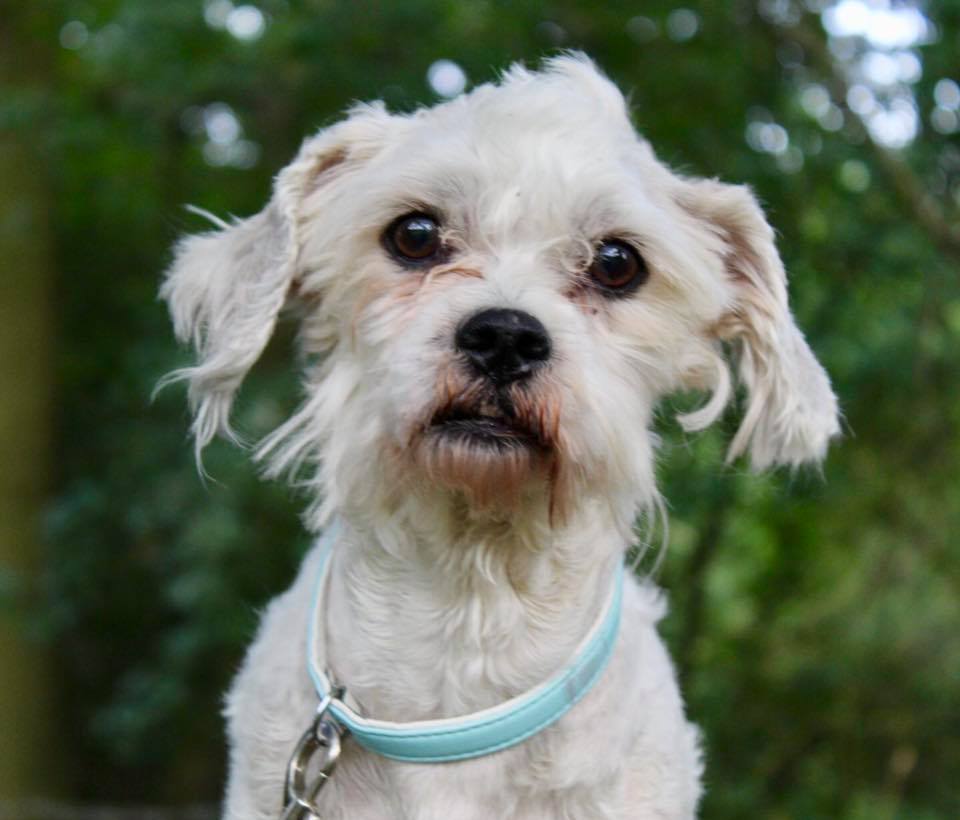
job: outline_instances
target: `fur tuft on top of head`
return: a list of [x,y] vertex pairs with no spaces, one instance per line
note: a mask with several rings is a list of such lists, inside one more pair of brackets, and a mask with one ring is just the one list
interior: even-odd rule
[[622,119],[629,123],[629,111],[624,97],[619,89],[584,52],[569,50],[544,60],[539,71],[531,71],[521,64],[516,62],[502,74],[501,85],[528,85],[531,91],[541,99],[547,98],[552,92],[566,100],[570,99],[571,94],[576,94],[600,110],[610,119]]

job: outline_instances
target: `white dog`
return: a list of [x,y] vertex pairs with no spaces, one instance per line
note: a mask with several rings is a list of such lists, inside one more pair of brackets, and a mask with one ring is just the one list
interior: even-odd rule
[[[581,55],[550,59],[539,73],[513,66],[498,83],[411,115],[392,115],[380,103],[354,106],[347,118],[310,139],[276,181],[273,198],[260,214],[182,241],[163,289],[180,338],[194,342],[200,361],[177,375],[189,381],[198,451],[229,426],[230,407],[242,380],[268,342],[282,307],[296,309],[307,366],[304,404],[258,450],[270,473],[305,472],[312,496],[307,525],[325,537],[307,557],[292,588],[272,603],[228,699],[231,769],[225,807],[228,820],[302,817],[351,820],[421,820],[693,818],[701,769],[697,730],[686,721],[672,666],[654,628],[665,607],[654,587],[619,571],[638,516],[656,509],[652,415],[660,397],[681,388],[709,391],[705,406],[681,419],[688,430],[702,429],[719,416],[733,393],[724,348],[732,350],[747,409],[729,455],[748,451],[754,468],[821,460],[839,424],[831,385],[789,314],[784,270],[762,211],[746,188],[674,175],[633,131],[621,92]],[[329,761],[345,728],[339,765],[327,780],[311,770]]]

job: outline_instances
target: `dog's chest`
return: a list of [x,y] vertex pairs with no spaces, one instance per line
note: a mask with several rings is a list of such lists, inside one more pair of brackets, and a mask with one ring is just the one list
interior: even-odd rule
[[[432,820],[488,820],[492,817],[528,820],[562,817],[572,820],[601,820],[621,817],[622,763],[637,727],[614,718],[612,677],[618,677],[620,663],[615,663],[608,683],[589,693],[570,714],[517,746],[475,760],[431,765],[403,763],[373,756],[355,747],[349,748],[337,777],[341,779],[329,796],[331,804],[362,802],[370,807],[361,816],[385,820],[399,817]],[[517,627],[507,605],[498,609],[448,605],[444,617],[419,617],[410,624],[397,609],[386,624],[388,605],[359,631],[369,641],[340,642],[336,662],[367,712],[389,720],[406,721],[465,714],[487,708],[539,682],[553,672],[567,650],[557,651],[557,641]],[[383,634],[401,635],[395,640],[370,639]],[[402,636],[407,632],[420,636],[408,642]],[[377,793],[370,793],[370,782],[380,783]],[[570,630],[576,636],[584,628],[579,623]],[[556,613],[547,613],[543,621],[556,620]]]
[[[470,820],[483,818],[617,820],[642,817],[689,817],[695,804],[697,764],[695,734],[685,722],[668,661],[652,627],[658,608],[638,598],[639,591],[631,583],[626,590],[621,637],[603,677],[574,708],[551,726],[513,748],[473,760],[446,764],[401,763],[365,751],[346,737],[342,761],[322,795],[323,820],[397,820]],[[233,757],[226,816],[230,820],[270,820],[277,816],[285,766],[294,745],[316,710],[317,698],[305,670],[302,639],[317,562],[310,559],[295,587],[271,605],[228,702]],[[449,654],[462,677],[451,687],[444,667],[430,668],[445,653],[430,643],[441,641],[445,628],[438,624],[430,640],[390,645],[369,639],[370,621],[349,622],[351,640],[338,646],[351,686],[367,684],[371,694],[383,689],[370,715],[399,722],[437,716],[437,692],[449,691],[475,709],[490,704],[470,699],[470,681],[486,687],[497,673],[496,664],[482,663],[474,670],[459,652]],[[376,617],[383,618],[396,603],[387,595]],[[336,612],[336,596],[331,589],[330,612]]]
[[[422,820],[544,820],[561,817],[571,820],[627,820],[621,809],[623,789],[613,770],[623,768],[613,760],[620,757],[594,753],[594,760],[573,771],[568,753],[562,748],[567,741],[563,734],[549,732],[522,745],[487,757],[457,763],[428,765],[403,763],[370,756],[355,746],[348,749],[324,797],[330,818],[362,817],[368,820],[395,820],[399,817]],[[343,806],[350,806],[350,813],[340,813]]]

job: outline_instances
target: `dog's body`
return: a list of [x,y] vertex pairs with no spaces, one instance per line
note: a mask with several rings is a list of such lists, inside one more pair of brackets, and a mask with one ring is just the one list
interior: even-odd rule
[[[819,460],[837,429],[836,404],[827,379],[789,316],[784,274],[762,213],[745,189],[673,175],[631,129],[621,94],[587,60],[573,56],[552,60],[541,74],[513,68],[499,86],[485,86],[442,106],[399,117],[369,105],[309,141],[278,178],[274,198],[260,215],[183,242],[164,290],[181,337],[195,340],[201,362],[180,375],[190,380],[198,448],[225,429],[237,386],[266,343],[283,304],[297,308],[308,362],[307,395],[301,409],[260,447],[273,472],[312,466],[314,498],[307,525],[318,531],[334,518],[340,522],[323,616],[330,670],[365,715],[400,722],[464,715],[497,705],[549,678],[569,657],[602,606],[638,514],[656,507],[651,418],[658,398],[681,387],[713,390],[709,403],[683,420],[689,429],[703,428],[720,414],[732,391],[722,343],[735,344],[748,407],[731,454],[749,448],[755,467]],[[430,764],[391,761],[345,741],[342,762],[319,796],[323,819],[688,818],[695,814],[701,769],[695,731],[686,721],[670,663],[654,629],[663,608],[653,587],[628,579],[615,651],[597,685],[563,718],[513,748],[463,762]],[[291,590],[273,602],[229,698],[231,769],[225,815],[228,820],[264,820],[278,816],[286,761],[318,705],[304,656],[318,556],[313,551]]]
[[[421,820],[487,820],[491,818],[581,818],[692,817],[699,791],[699,762],[695,730],[686,722],[670,663],[653,626],[663,610],[654,590],[630,582],[626,588],[621,632],[615,653],[599,684],[556,724],[515,747],[479,759],[433,765],[395,761],[369,753],[346,740],[342,761],[322,793],[323,820],[392,820],[409,817]],[[494,577],[478,579],[474,570],[383,558],[384,550],[348,534],[334,549],[349,559],[333,570],[327,614],[331,664],[369,714],[398,722],[459,715],[490,707],[545,680],[566,659],[600,605],[620,541],[606,536],[608,559],[589,569],[578,559],[565,574],[548,565],[556,558],[542,552],[531,564],[528,577],[540,588],[518,595],[503,565],[493,567]],[[272,604],[229,700],[233,745],[232,773],[225,816],[231,820],[276,818],[286,761],[317,706],[317,696],[304,670],[303,636],[316,572],[316,551],[306,561],[294,588]],[[485,547],[472,541],[457,545],[466,557]],[[586,529],[569,535],[604,538],[602,531]],[[517,544],[486,545],[499,552]],[[573,552],[581,542],[574,539],[565,546]],[[462,593],[474,586],[475,597]]]

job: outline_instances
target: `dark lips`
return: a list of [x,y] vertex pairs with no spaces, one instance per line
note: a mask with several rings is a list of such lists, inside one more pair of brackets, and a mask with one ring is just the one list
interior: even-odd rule
[[438,418],[433,421],[431,429],[439,434],[467,440],[473,442],[501,447],[524,446],[531,446],[535,444],[535,440],[528,431],[518,427],[505,417],[491,417],[460,413]]

